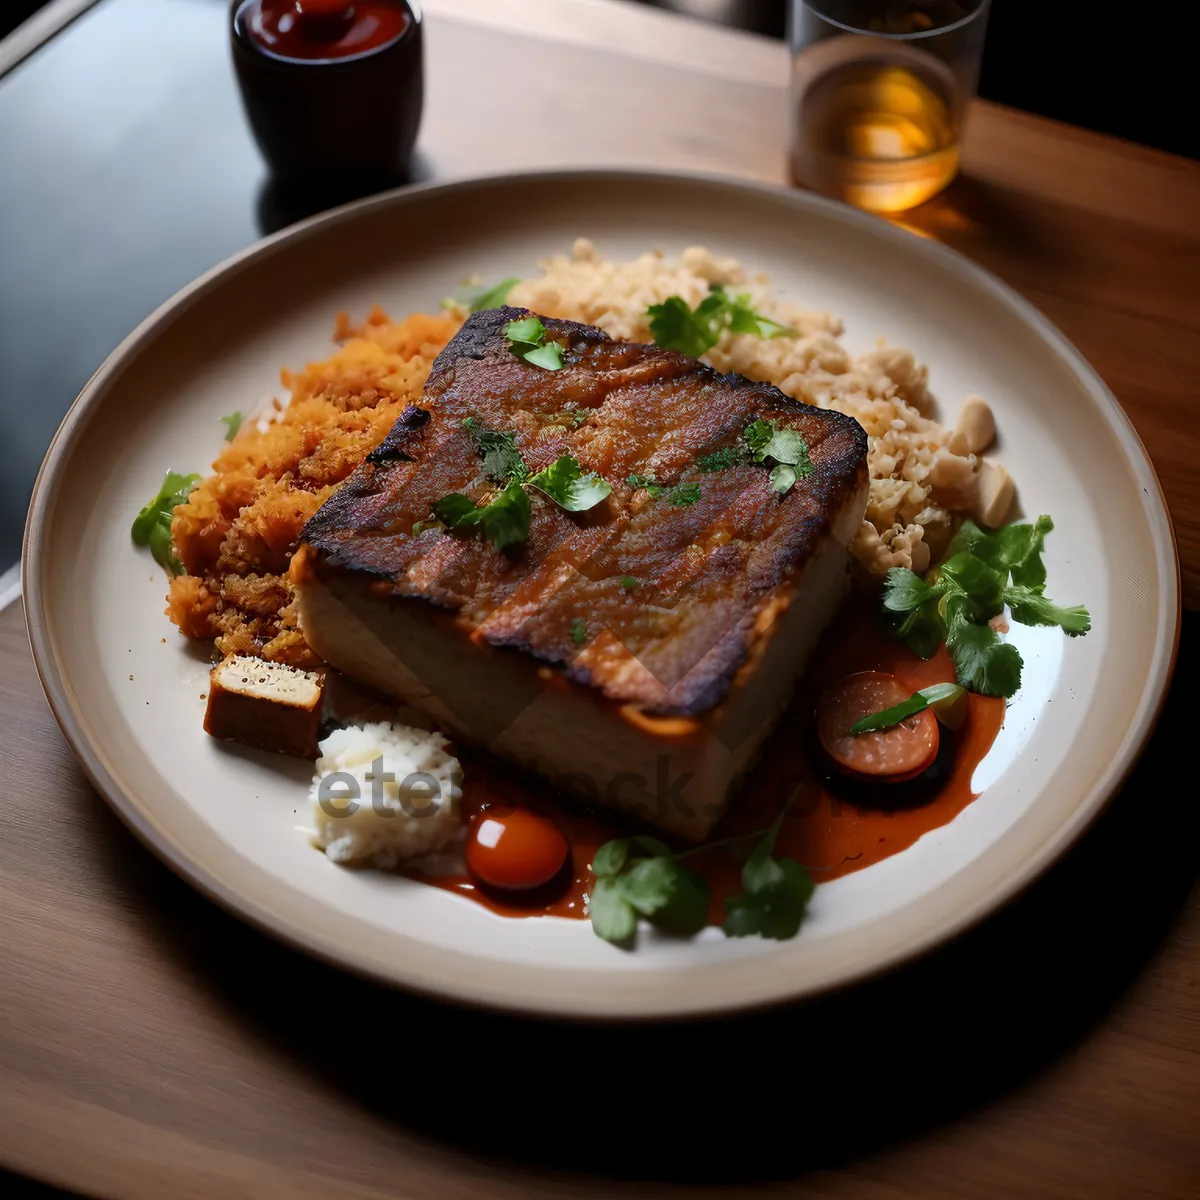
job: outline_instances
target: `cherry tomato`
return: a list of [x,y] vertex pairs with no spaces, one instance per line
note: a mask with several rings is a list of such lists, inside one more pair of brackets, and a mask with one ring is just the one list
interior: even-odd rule
[[929,708],[888,729],[854,736],[849,733],[850,727],[860,719],[893,706],[908,698],[909,693],[893,676],[876,672],[862,672],[845,677],[821,697],[817,709],[817,733],[823,749],[843,773],[856,778],[881,782],[900,782],[914,777],[932,765],[937,755],[939,740],[938,721]]
[[505,890],[531,890],[547,883],[561,870],[569,852],[568,840],[553,821],[526,808],[492,807],[481,812],[470,830],[466,850],[466,860],[469,872],[484,883]]

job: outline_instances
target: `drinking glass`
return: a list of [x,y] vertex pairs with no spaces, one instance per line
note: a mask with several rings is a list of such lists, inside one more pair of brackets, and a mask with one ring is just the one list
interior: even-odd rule
[[789,0],[789,42],[792,54],[790,148],[792,176],[799,184],[874,212],[897,212],[920,204],[944,188],[957,173],[965,112],[977,83],[990,0]]

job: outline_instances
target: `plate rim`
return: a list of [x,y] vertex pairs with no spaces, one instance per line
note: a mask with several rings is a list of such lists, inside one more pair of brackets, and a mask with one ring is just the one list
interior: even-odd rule
[[[1116,795],[1142,753],[1163,708],[1176,661],[1182,616],[1182,588],[1176,535],[1163,489],[1152,461],[1128,415],[1095,368],[1045,315],[994,273],[948,246],[916,235],[888,221],[816,195],[777,184],[714,172],[610,167],[505,171],[405,186],[346,203],[260,239],[213,266],[155,308],[100,364],[72,403],[50,443],[34,483],[24,533],[21,560],[25,622],[37,673],[50,708],[73,754],[92,786],[142,843],[190,885],[240,919],[292,947],[352,973],[442,1001],[469,1007],[580,1020],[661,1021],[715,1016],[774,1007],[839,989],[893,970],[953,940],[1011,902],[1053,866],[1087,831]],[[1102,773],[1068,820],[1018,869],[952,917],[929,926],[907,942],[867,964],[844,967],[832,979],[790,984],[786,990],[763,997],[707,1001],[703,995],[647,1001],[637,1010],[530,995],[517,999],[499,989],[472,994],[434,980],[406,977],[403,968],[389,972],[360,956],[353,945],[330,945],[223,883],[168,836],[120,787],[92,743],[75,708],[67,676],[54,653],[42,579],[42,549],[53,508],[59,466],[86,429],[86,418],[131,358],[212,289],[279,251],[379,209],[400,207],[431,194],[471,192],[498,186],[578,185],[587,183],[680,185],[753,195],[786,206],[813,210],[933,260],[992,296],[1040,336],[1083,384],[1135,469],[1155,485],[1142,502],[1151,524],[1166,543],[1155,542],[1168,617],[1174,615],[1168,648],[1162,648],[1162,624],[1134,722]]]

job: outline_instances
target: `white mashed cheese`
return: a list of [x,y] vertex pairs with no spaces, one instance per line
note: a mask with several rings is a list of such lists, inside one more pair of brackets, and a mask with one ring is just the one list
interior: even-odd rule
[[447,750],[448,740],[436,732],[385,722],[339,728],[319,743],[320,753],[311,790],[314,843],[334,861],[393,868],[400,863],[445,849],[460,833],[461,765]]

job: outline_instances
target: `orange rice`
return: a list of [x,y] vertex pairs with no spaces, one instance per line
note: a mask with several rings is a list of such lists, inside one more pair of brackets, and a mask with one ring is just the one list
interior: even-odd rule
[[337,485],[381,442],[405,407],[419,402],[432,362],[461,325],[463,314],[458,309],[441,315],[414,314],[396,324],[377,306],[360,328],[352,327],[345,313],[339,314],[334,338],[344,343],[331,357],[296,374],[285,369],[280,378],[292,396],[286,408],[276,399],[273,412],[249,418],[212,464],[213,471],[175,511],[172,526],[173,542],[187,573],[172,579],[166,612],[188,637],[215,640],[217,652],[247,654],[302,667],[319,665],[298,628],[287,568],[303,527]]

